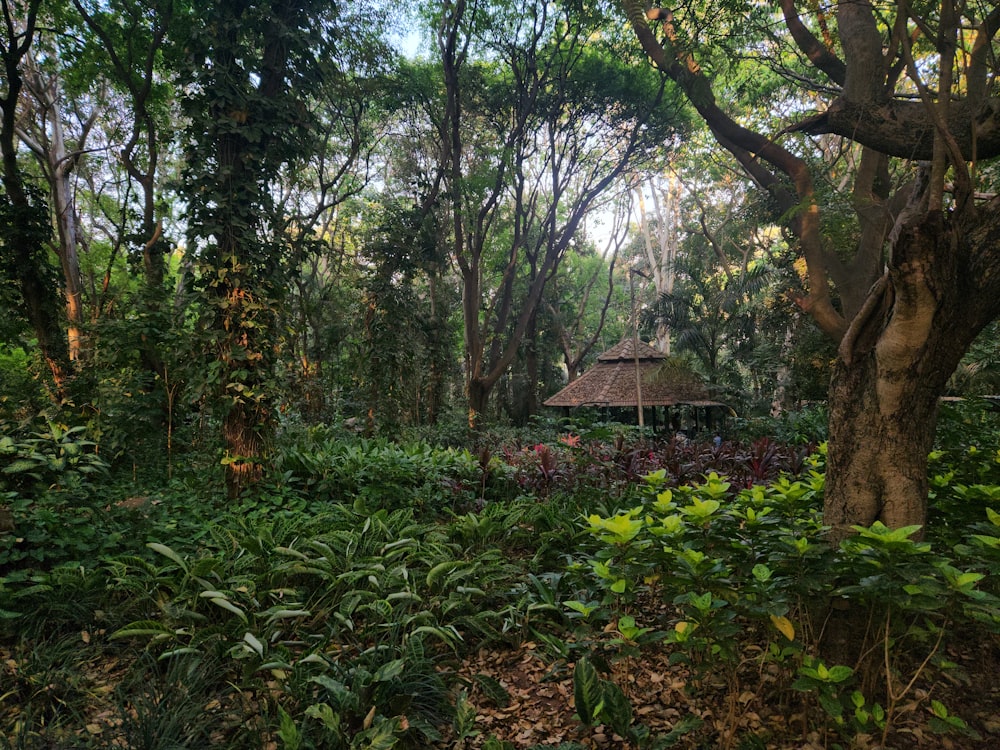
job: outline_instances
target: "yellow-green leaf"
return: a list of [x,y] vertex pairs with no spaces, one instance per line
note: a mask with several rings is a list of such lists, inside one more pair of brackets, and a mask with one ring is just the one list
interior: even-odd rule
[[794,640],[795,636],[795,629],[793,624],[787,617],[771,614],[770,617],[772,623],[779,632],[780,632],[790,641]]

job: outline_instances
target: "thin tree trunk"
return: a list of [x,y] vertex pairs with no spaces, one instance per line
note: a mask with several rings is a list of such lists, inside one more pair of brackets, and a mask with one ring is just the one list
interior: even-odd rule
[[788,387],[792,379],[792,370],[790,362],[794,344],[794,323],[788,323],[785,333],[779,355],[779,364],[776,375],[776,386],[772,395],[771,416],[777,419],[788,407]]
[[78,251],[79,237],[74,192],[70,177],[77,164],[92,126],[96,119],[96,111],[80,123],[81,129],[74,151],[68,150],[63,124],[63,117],[61,83],[58,76],[44,76],[32,57],[28,56],[26,60],[28,71],[26,87],[38,104],[42,121],[33,125],[31,131],[18,129],[19,137],[34,153],[42,165],[50,184],[51,197],[58,237],[57,250],[63,273],[69,359],[73,361],[80,360],[82,352],[82,328],[84,319],[82,295],[83,288]]
[[[662,188],[651,180],[649,184],[654,210],[654,215],[650,218],[646,210],[644,194],[641,186],[635,190],[638,199],[640,230],[643,240],[643,247],[654,284],[655,291],[658,297],[673,293],[676,273],[675,269],[679,234],[675,180],[671,178]],[[656,325],[656,349],[665,354],[670,355],[670,327],[664,319],[658,319]],[[650,224],[651,218],[656,221],[655,234]]]
[[[59,135],[59,147],[54,141],[49,157],[53,180],[53,201],[59,240],[59,255],[64,277],[68,328],[68,349],[70,360],[75,361],[82,358],[82,336],[83,311],[81,274],[78,250],[78,236],[75,207],[69,178],[71,158],[65,154],[65,145]],[[61,126],[53,128],[61,133]]]

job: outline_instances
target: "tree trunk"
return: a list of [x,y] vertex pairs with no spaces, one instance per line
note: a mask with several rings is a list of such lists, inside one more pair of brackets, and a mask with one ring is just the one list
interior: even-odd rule
[[[22,16],[17,23],[24,31],[19,38],[0,38],[0,55],[2,59],[5,90],[0,91],[0,154],[2,158],[2,183],[6,199],[0,206],[0,240],[11,249],[12,275],[24,304],[24,313],[36,336],[38,347],[50,370],[59,397],[69,374],[66,342],[62,335],[53,291],[46,268],[46,247],[50,234],[44,201],[26,186],[15,140],[18,103],[23,90],[22,61],[28,53],[34,38],[40,0],[31,0],[20,9]],[[3,3],[3,21],[8,29],[14,28],[13,7]]]
[[25,58],[27,72],[26,89],[37,104],[37,120],[17,132],[21,140],[37,157],[50,184],[52,208],[54,212],[58,238],[56,249],[63,270],[69,358],[74,361],[81,359],[83,315],[82,282],[78,252],[79,236],[75,199],[71,176],[86,148],[86,141],[97,115],[96,109],[85,119],[80,116],[79,131],[72,151],[67,143],[64,126],[63,92],[60,77],[43,74],[32,54]]
[[928,212],[900,232],[893,246],[893,262],[852,324],[842,344],[829,389],[830,427],[824,522],[831,527],[830,536],[835,543],[851,533],[851,525],[870,525],[878,520],[891,528],[925,523],[928,485],[927,458],[933,443],[938,400],[949,377],[976,335],[991,317],[990,304],[977,303],[974,288],[983,282],[983,276],[968,266],[970,239],[940,212]]
[[0,238],[13,248],[14,279],[24,305],[23,311],[37,340],[37,345],[52,375],[57,397],[61,398],[63,389],[71,372],[66,341],[60,323],[57,298],[58,292],[48,272],[46,261],[46,242],[48,238],[48,215],[38,196],[34,202],[24,191],[11,190],[11,185],[16,184],[18,190],[24,187],[16,177],[8,181],[5,174],[4,184],[11,204],[8,214],[0,218]]
[[927,478],[927,457],[933,441],[937,395],[925,388],[914,373],[901,373],[889,379],[883,374],[874,355],[849,366],[839,359],[832,378],[829,399],[828,477],[823,522],[830,526],[832,541],[838,542],[852,533],[851,525],[869,526],[877,520],[894,528],[923,523],[926,516]]
[[82,353],[82,337],[83,307],[81,274],[78,250],[78,237],[75,206],[69,176],[70,170],[62,166],[71,162],[60,135],[57,148],[55,142],[49,154],[53,183],[53,200],[59,239],[58,252],[64,276],[66,303],[66,315],[68,323],[68,348],[70,360],[80,360]]
[[524,340],[525,382],[526,389],[523,395],[525,416],[530,417],[538,412],[538,397],[539,367],[537,318],[537,312],[531,316]]
[[478,424],[486,408],[491,391],[494,383],[490,382],[483,378],[474,378],[469,380],[467,385],[468,393],[468,425],[469,429],[474,431],[478,428]]
[[255,486],[263,476],[263,467],[259,459],[265,452],[265,436],[259,425],[269,425],[270,418],[265,409],[249,400],[240,400],[233,403],[223,420],[223,435],[227,449],[226,470],[225,474],[228,498],[236,499],[246,490]]
[[770,415],[774,418],[778,418],[788,409],[789,397],[788,390],[792,380],[792,373],[791,360],[794,341],[793,333],[794,329],[793,323],[789,323],[786,328],[779,356],[779,364],[776,375],[776,386],[772,395]]

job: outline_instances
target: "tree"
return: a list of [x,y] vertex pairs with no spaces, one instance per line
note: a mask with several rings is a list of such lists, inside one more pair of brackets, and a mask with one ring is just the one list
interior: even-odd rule
[[[563,272],[552,280],[550,293],[546,295],[546,324],[557,339],[568,381],[572,382],[583,373],[584,364],[598,343],[607,337],[607,329],[618,330],[617,325],[606,326],[616,290],[615,275],[619,252],[627,237],[624,225],[630,210],[629,201],[623,200],[618,202],[613,221],[613,226],[601,255],[591,248],[586,251],[578,251],[567,257]],[[597,294],[599,281],[606,285],[602,295]],[[614,343],[619,339],[615,335],[610,343]]]
[[364,300],[362,378],[368,390],[370,429],[374,429],[376,418],[384,425],[435,423],[441,409],[447,369],[455,359],[452,331],[448,322],[456,305],[448,296],[447,285],[441,283],[441,271],[446,265],[435,222],[436,215],[424,213],[418,205],[387,203],[381,211],[363,249],[368,268],[363,280]]
[[730,400],[744,390],[744,368],[760,345],[760,297],[773,275],[773,270],[766,261],[745,259],[743,264],[724,273],[702,256],[689,253],[677,267],[677,286],[672,292],[660,294],[651,311],[655,320],[664,322],[674,334],[676,352],[688,352],[694,356],[713,391],[725,390]]
[[306,167],[317,151],[318,117],[315,110],[327,93],[337,90],[345,51],[367,40],[351,26],[354,21],[326,2],[280,0],[257,5],[241,0],[196,3],[187,19],[190,34],[182,41],[186,57],[181,82],[188,93],[182,104],[188,120],[184,192],[189,208],[189,251],[197,253],[200,266],[199,283],[207,303],[205,325],[214,357],[209,376],[221,395],[227,486],[232,497],[259,480],[275,423],[276,310],[288,284],[293,236],[309,235],[310,226],[292,226],[280,206],[278,180]]
[[[671,295],[674,289],[678,251],[680,243],[680,225],[678,213],[678,199],[679,185],[674,175],[669,175],[664,179],[658,176],[652,177],[643,184],[635,189],[639,221],[639,234],[642,241],[642,258],[647,269],[657,296]],[[666,318],[657,318],[656,323],[656,349],[670,355],[670,326]],[[646,207],[646,192],[647,188],[652,204],[652,213]]]
[[3,161],[2,183],[4,192],[0,210],[0,239],[4,272],[7,277],[14,279],[39,348],[51,372],[56,388],[61,391],[69,374],[68,351],[61,327],[54,281],[46,260],[47,246],[51,233],[48,222],[48,210],[44,198],[26,181],[17,146],[16,126],[21,95],[24,87],[22,65],[29,53],[36,34],[40,0],[18,3],[13,0],[2,0],[4,34],[0,35],[0,53],[3,59],[3,78],[7,88],[0,97],[0,154]]
[[645,313],[658,326],[672,330],[678,351],[694,355],[701,371],[730,404],[739,404],[742,412],[759,411],[762,403],[780,398],[782,376],[786,392],[793,383],[791,341],[787,335],[794,323],[785,291],[798,285],[787,244],[768,216],[767,201],[749,185],[746,177],[712,154],[708,145],[693,137],[670,165],[676,192],[674,227],[670,233],[677,247],[672,263],[673,283],[670,291],[659,291],[656,301]]
[[[82,236],[75,184],[78,167],[91,149],[89,141],[108,98],[105,82],[96,73],[75,35],[48,33],[40,36],[22,62],[25,96],[17,126],[19,139],[35,156],[48,187],[56,232],[55,248],[63,273],[69,354],[70,360],[79,360],[83,354],[84,296],[80,257]],[[53,27],[66,27],[65,7],[56,5],[48,8],[47,22]],[[74,86],[63,76],[71,61],[87,74],[76,76],[77,83],[87,80],[83,86]]]
[[[448,187],[452,252],[462,280],[465,350],[470,427],[486,407],[491,390],[514,361],[523,342],[531,340],[543,294],[589,209],[627,167],[669,144],[679,120],[664,99],[664,79],[650,71],[638,76],[621,63],[610,39],[599,40],[602,16],[573,4],[534,2],[523,8],[500,3],[487,6],[459,1],[445,3],[439,18],[438,40],[446,91],[441,174]],[[491,63],[470,63],[469,50],[474,40]],[[496,269],[500,278],[490,279],[489,268]]]
[[108,88],[124,96],[123,108],[127,113],[124,141],[114,143],[126,176],[127,187],[118,203],[118,213],[111,221],[116,225],[118,248],[126,244],[141,258],[145,287],[140,308],[144,323],[139,340],[139,350],[145,369],[162,380],[167,377],[162,355],[164,329],[170,325],[165,303],[166,256],[171,245],[165,235],[162,178],[163,153],[170,148],[170,122],[175,113],[167,102],[172,92],[163,60],[167,34],[174,17],[174,0],[136,3],[126,0],[110,3],[98,3],[73,0],[73,5],[84,23],[92,56],[104,60]]
[[[823,6],[813,6],[805,18],[793,0],[781,0],[784,35],[760,36],[774,46],[762,62],[791,73],[821,107],[807,116],[800,106],[789,109],[796,120],[768,136],[723,107],[713,88],[722,84],[707,64],[710,51],[720,52],[721,37],[710,39],[697,13],[714,13],[718,30],[737,38],[772,21],[764,7],[754,6],[765,18],[740,17],[727,24],[717,4],[672,13],[622,0],[638,41],[657,67],[678,83],[716,138],[770,197],[808,267],[808,290],[798,303],[840,347],[829,393],[830,437],[824,516],[834,541],[850,533],[852,525],[881,521],[893,528],[926,522],[927,466],[939,394],[977,333],[1000,313],[1000,197],[978,194],[983,172],[977,166],[1000,155],[1000,101],[993,95],[994,41],[1000,22],[1000,9],[945,1],[917,7],[906,3],[841,2],[831,18]],[[822,207],[817,197],[816,178],[800,147],[788,142],[794,136],[839,135],[858,155],[852,195],[856,220],[852,246],[831,247],[824,239]],[[891,178],[911,161],[920,162],[915,176],[893,186]]]

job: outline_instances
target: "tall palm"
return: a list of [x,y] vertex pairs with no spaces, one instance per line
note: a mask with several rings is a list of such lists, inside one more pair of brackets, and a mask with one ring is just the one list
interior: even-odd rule
[[727,275],[719,269],[706,267],[690,256],[680,264],[677,284],[673,292],[660,295],[655,305],[647,312],[647,316],[665,322],[673,332],[676,351],[691,353],[711,386],[730,392],[745,390],[745,364],[751,360],[758,345],[762,316],[762,298],[774,279],[775,269],[766,262],[754,261],[742,269]]

